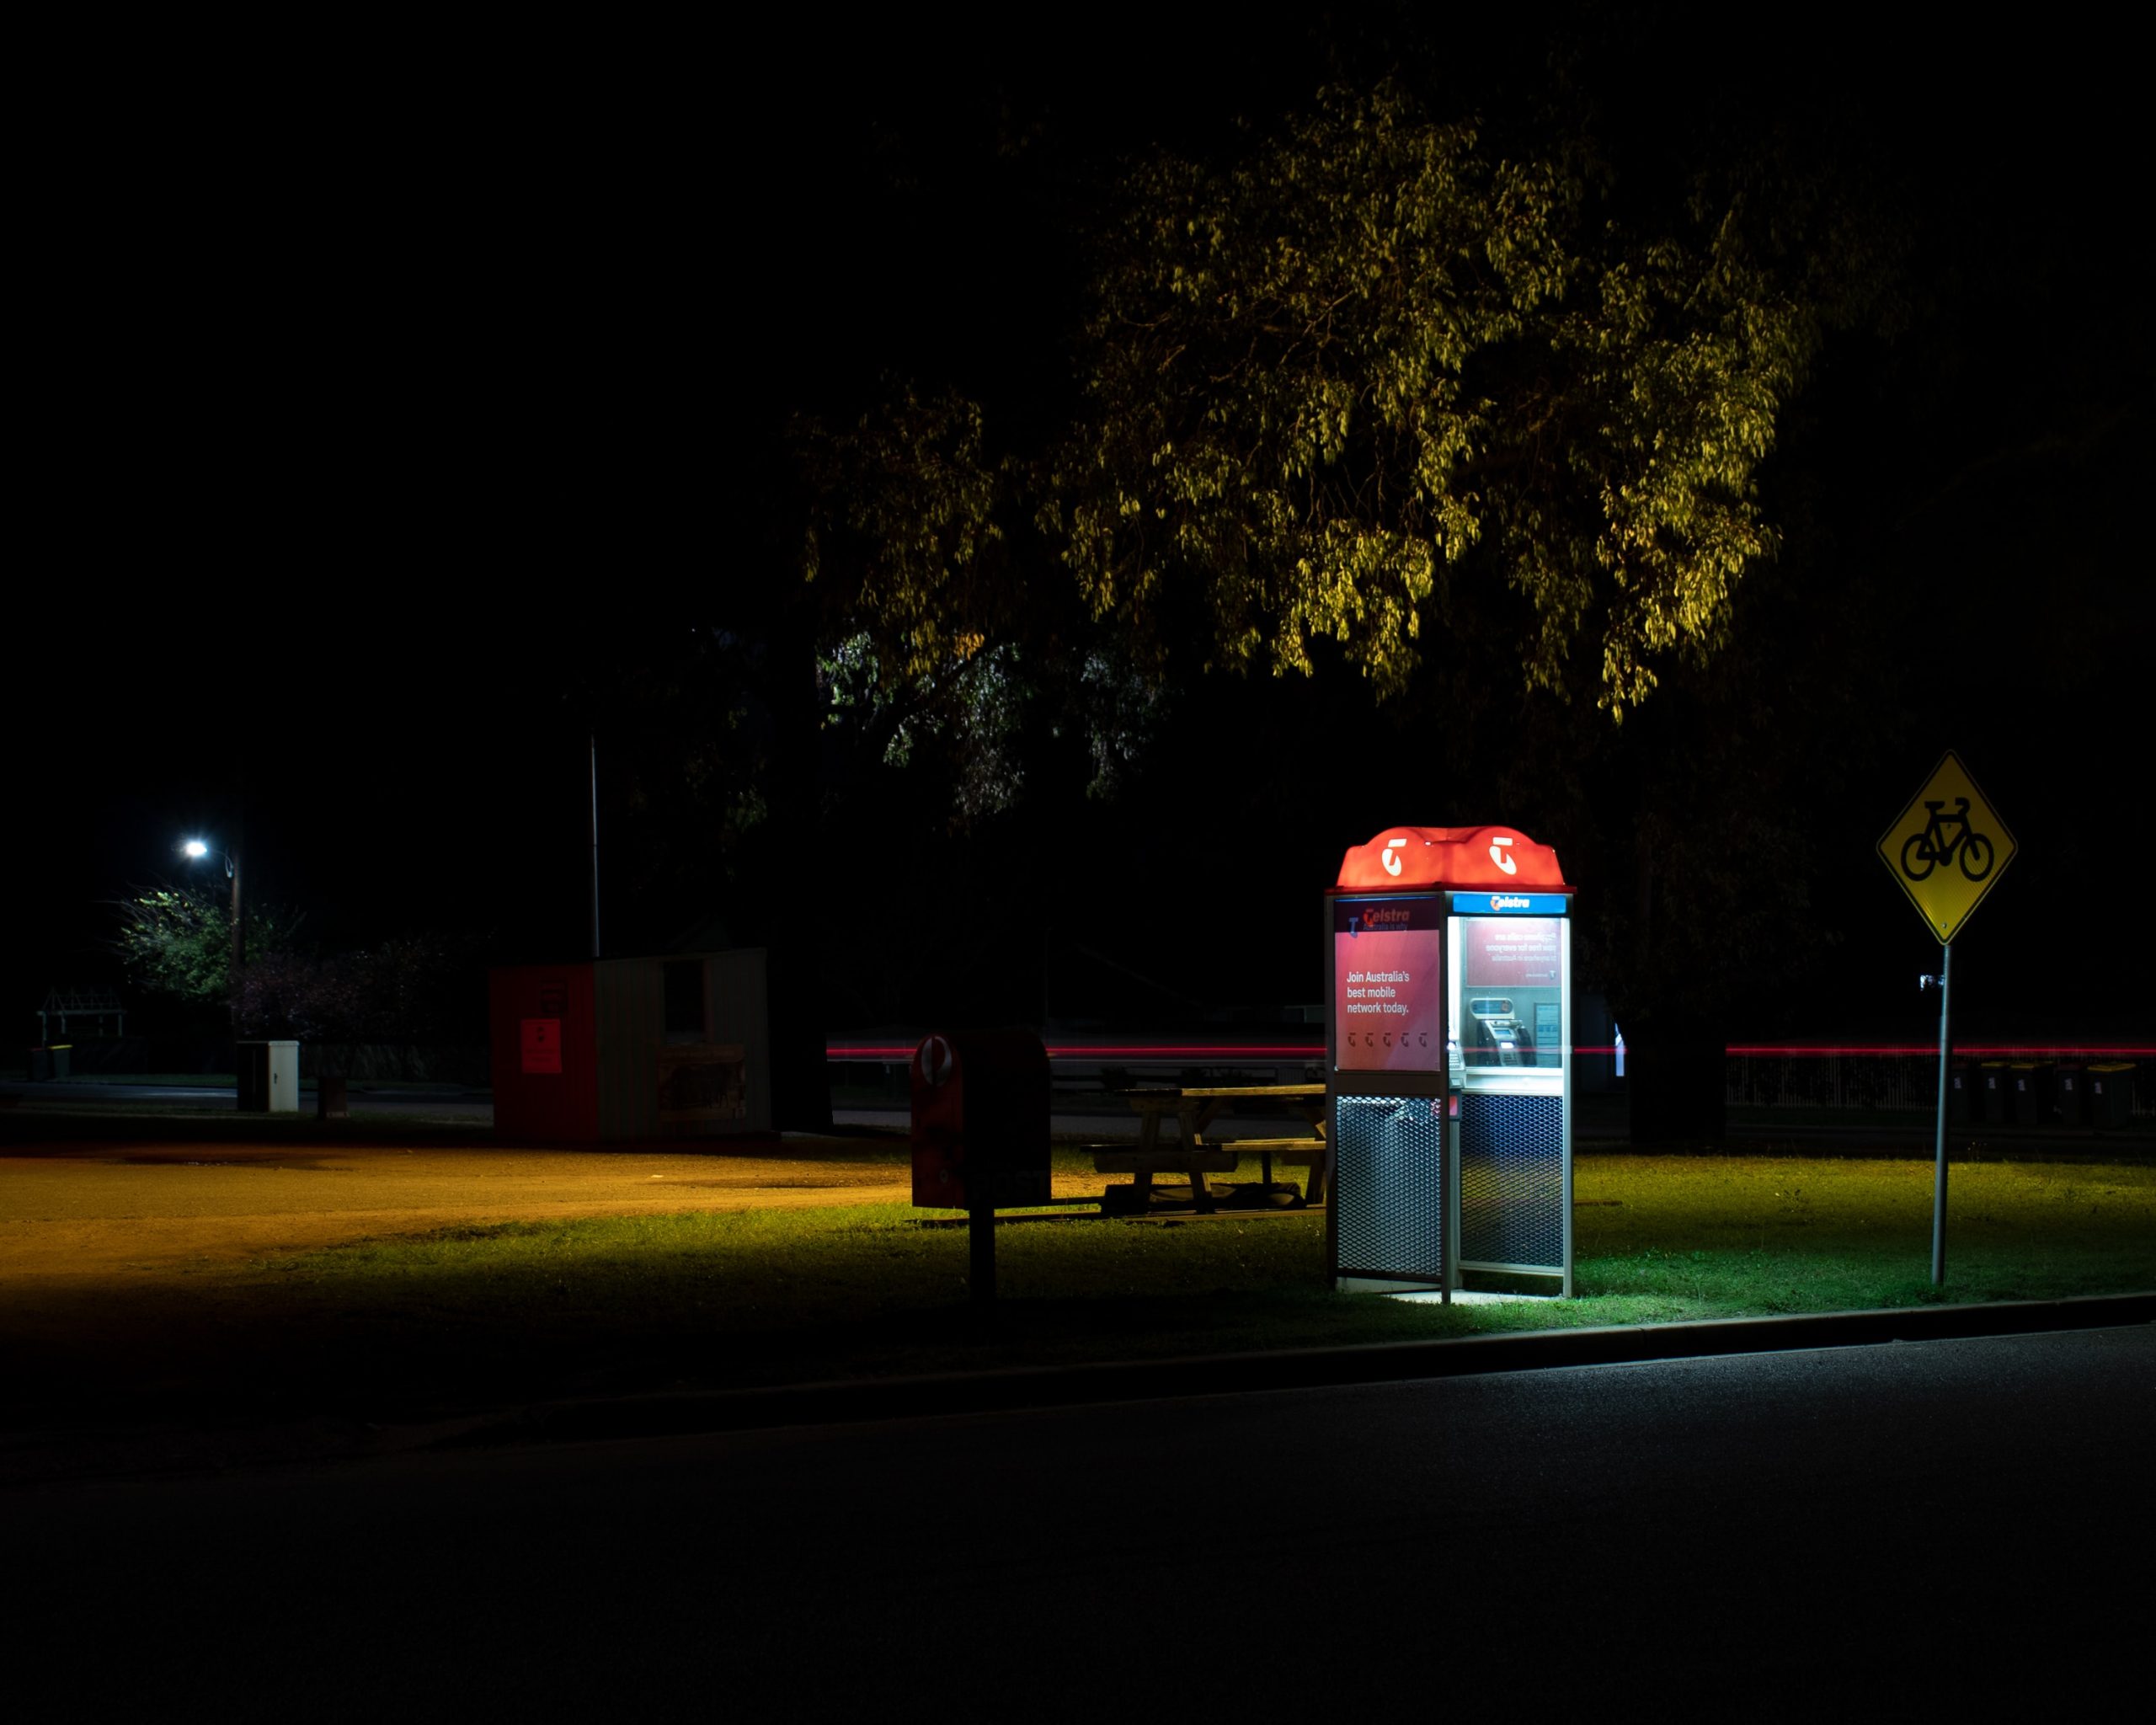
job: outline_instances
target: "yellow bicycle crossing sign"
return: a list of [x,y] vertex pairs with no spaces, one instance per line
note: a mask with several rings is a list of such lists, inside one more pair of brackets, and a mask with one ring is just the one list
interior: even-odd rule
[[2015,854],[2017,844],[1951,749],[1879,843],[1878,852],[1942,944],[1950,944]]

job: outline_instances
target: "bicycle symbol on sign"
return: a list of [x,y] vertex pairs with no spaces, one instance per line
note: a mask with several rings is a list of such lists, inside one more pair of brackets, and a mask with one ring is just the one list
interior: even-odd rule
[[1944,799],[1924,803],[1929,819],[1924,830],[1908,837],[1901,852],[1901,868],[1907,877],[1918,882],[1929,878],[1935,866],[1953,862],[1958,853],[1961,872],[1972,884],[1983,880],[1990,872],[1995,856],[1992,839],[1971,829],[1967,818],[1971,799],[1958,796],[1954,813],[1942,815]]

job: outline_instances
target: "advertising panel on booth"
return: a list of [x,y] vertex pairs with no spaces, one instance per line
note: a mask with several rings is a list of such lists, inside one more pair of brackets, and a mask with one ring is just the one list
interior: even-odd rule
[[1517,988],[1558,985],[1561,970],[1559,925],[1555,919],[1541,918],[1516,921],[1491,918],[1470,918],[1462,921],[1465,980],[1470,988]]
[[1347,1071],[1438,1071],[1445,1060],[1444,1021],[1445,985],[1441,943],[1446,911],[1443,898],[1433,896],[1333,900],[1335,1065]]

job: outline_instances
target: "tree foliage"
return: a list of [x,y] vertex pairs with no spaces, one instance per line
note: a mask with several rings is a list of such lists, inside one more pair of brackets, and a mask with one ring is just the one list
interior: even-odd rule
[[1526,603],[1532,622],[1519,656],[1530,684],[1566,689],[1577,644],[1593,654],[1598,702],[1618,716],[1654,686],[1656,659],[1678,649],[1701,655],[1721,639],[1733,585],[1773,542],[1755,502],[1757,471],[1812,351],[1816,321],[1751,256],[1735,209],[1710,212],[1696,232],[1633,237],[1598,215],[1584,179],[1559,161],[1492,158],[1471,125],[1428,122],[1394,87],[1363,97],[1330,92],[1314,112],[1223,170],[1172,159],[1149,165],[1132,181],[1087,333],[1086,415],[1059,473],[1070,498],[1066,561],[1094,613],[1147,633],[1176,588],[1200,591],[1212,624],[1209,664],[1309,673],[1314,638],[1328,637],[1385,694],[1406,685],[1461,579],[1499,578]]
[[472,1039],[473,1012],[460,1008],[458,996],[477,967],[468,961],[460,965],[445,942],[430,936],[406,934],[357,951],[318,956],[283,949],[249,964],[242,980],[240,1023],[247,1033],[294,1037],[311,1044],[452,1044]]
[[1539,158],[1492,152],[1473,123],[1438,124],[1390,84],[1366,93],[1327,91],[1312,110],[1219,163],[1160,157],[1132,171],[1096,237],[1090,315],[1075,337],[1080,412],[1052,449],[991,455],[979,403],[904,387],[841,432],[811,427],[801,441],[819,508],[803,566],[825,580],[841,539],[850,547],[844,612],[875,649],[884,681],[945,680],[1055,597],[1051,575],[1116,655],[1156,678],[1187,657],[1206,668],[1310,674],[1323,640],[1387,697],[1403,690],[1466,607],[1506,617],[1526,686],[1591,697],[1617,719],[1646,697],[1673,655],[1702,660],[1725,638],[1735,585],[1775,542],[1757,499],[1758,471],[1819,340],[1815,297],[1785,282],[1771,248],[1755,245],[1741,180],[1651,232],[1632,232],[1607,211],[1586,152],[1556,144]]
[[1004,536],[995,515],[1003,478],[984,454],[981,406],[948,389],[930,393],[894,382],[887,396],[851,425],[829,430],[803,423],[799,441],[809,489],[817,503],[803,547],[803,574],[812,584],[822,574],[827,543],[840,537],[853,548],[851,606],[871,628],[880,660],[898,679],[929,684],[970,660],[984,647],[990,624],[1008,619],[1012,601],[995,556]]
[[[303,917],[271,902],[247,910],[245,959],[237,1004],[237,1027],[243,1034],[291,1036],[311,1042],[447,1043],[469,1039],[471,1012],[460,1010],[457,982],[475,968],[470,955],[452,952],[451,943],[430,935],[402,935],[360,950],[326,954],[305,949],[297,938]],[[205,889],[162,887],[139,891],[120,905],[120,926],[113,943],[131,980],[142,991],[190,1005],[223,1007],[230,1000],[230,905],[221,895]]]
[[[195,1003],[221,1002],[228,999],[232,938],[229,903],[223,895],[208,889],[161,887],[140,890],[121,903],[114,946],[131,981],[146,992]],[[246,964],[251,967],[269,956],[290,951],[301,918],[280,906],[265,905],[248,908],[244,933]]]

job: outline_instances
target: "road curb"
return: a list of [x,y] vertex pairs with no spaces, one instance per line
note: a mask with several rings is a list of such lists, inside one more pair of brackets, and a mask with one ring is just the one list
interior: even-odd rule
[[2128,1295],[1585,1328],[1342,1347],[841,1381],[704,1393],[545,1404],[461,1432],[435,1447],[453,1450],[536,1443],[622,1440],[798,1426],[1027,1410],[1098,1403],[1353,1385],[1599,1365],[2047,1332],[2156,1322],[2156,1292]]

